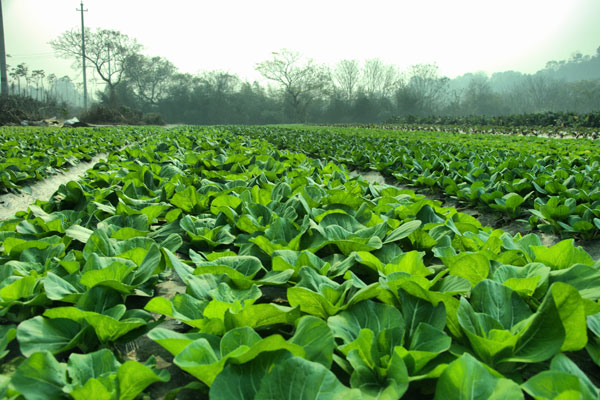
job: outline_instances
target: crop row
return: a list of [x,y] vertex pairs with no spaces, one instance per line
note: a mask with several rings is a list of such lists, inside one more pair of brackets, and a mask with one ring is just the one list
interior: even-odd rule
[[579,114],[572,112],[543,112],[539,113],[493,116],[478,115],[464,116],[421,116],[393,117],[386,121],[390,124],[403,124],[410,123],[425,124],[446,125],[465,126],[469,127],[478,126],[510,127],[514,128],[525,127],[538,127],[587,128],[600,128],[600,112],[595,112],[583,114]]
[[[599,377],[592,373],[600,363],[600,265],[569,239],[547,249],[535,234],[513,236],[481,225],[476,219],[409,191],[352,178],[344,167],[218,130],[181,128],[170,131],[156,129],[145,142],[110,154],[106,161],[95,165],[81,181],[62,185],[48,202],[39,202],[0,224],[0,361],[15,368],[0,368],[0,397],[35,399],[131,399],[170,380],[155,358],[129,359],[122,349],[144,335],[173,355],[169,361],[196,381],[172,391],[193,390],[195,398],[228,399],[380,399],[419,398],[452,399],[524,398],[525,393],[538,399],[597,398]],[[185,292],[169,296],[158,296],[158,289],[172,272],[185,287]],[[162,324],[165,318],[181,322],[184,329]]]
[[549,126],[506,126],[484,125],[458,124],[422,123],[395,123],[393,124],[345,124],[323,125],[331,127],[361,129],[372,129],[392,131],[416,132],[457,132],[463,134],[483,134],[513,136],[533,136],[553,138],[575,138],[598,139],[600,136],[600,128]]
[[134,141],[139,133],[130,129],[107,129],[103,130],[99,128],[79,129],[58,129],[50,131],[34,127],[0,127],[0,193],[5,192],[10,189],[18,189],[25,183],[29,181],[42,180],[51,175],[55,174],[62,169],[71,167],[82,161],[89,161],[99,153],[114,151]]
[[394,176],[400,183],[433,190],[455,199],[460,203],[499,212],[509,219],[528,218],[529,225],[545,232],[553,231],[564,236],[591,239],[600,235],[600,144],[591,140],[563,140],[529,137],[510,137],[439,132],[394,132],[371,129],[302,127],[293,128],[269,127],[245,128],[229,127],[231,131],[245,136],[265,139],[282,148],[288,148],[364,170],[377,170],[387,176]]

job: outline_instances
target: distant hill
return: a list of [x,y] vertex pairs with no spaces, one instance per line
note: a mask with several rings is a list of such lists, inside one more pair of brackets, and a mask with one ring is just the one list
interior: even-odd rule
[[[595,80],[600,79],[600,46],[594,55],[584,55],[580,53],[575,53],[569,60],[551,61],[547,62],[545,68],[533,75],[543,75],[552,79],[561,81],[572,82]],[[528,74],[510,70],[506,71],[493,73],[489,78],[488,82],[491,88],[494,92],[501,93],[512,90],[517,85],[521,85],[524,79]],[[475,78],[480,78],[487,77],[486,73],[478,72],[468,72],[449,81],[449,88],[458,92],[467,90],[471,81]]]
[[543,71],[558,79],[562,79],[571,82],[575,81],[600,79],[600,46],[597,50],[595,55],[584,55],[580,53],[575,53],[569,60],[553,61],[549,61]]

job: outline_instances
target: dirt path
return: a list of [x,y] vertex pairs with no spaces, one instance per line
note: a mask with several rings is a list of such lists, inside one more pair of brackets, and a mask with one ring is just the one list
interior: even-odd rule
[[58,188],[61,185],[73,180],[77,180],[84,175],[85,171],[89,169],[102,159],[106,157],[106,153],[97,154],[90,162],[81,162],[75,166],[58,174],[47,177],[47,179],[24,187],[20,194],[8,194],[0,195],[0,221],[6,219],[13,217],[16,212],[24,210],[37,199],[47,201]]
[[[507,222],[492,213],[485,213],[480,210],[465,207],[450,199],[447,199],[441,196],[432,196],[418,190],[418,188],[401,185],[393,179],[387,179],[380,173],[376,171],[362,171],[354,170],[350,172],[350,176],[361,176],[366,180],[372,183],[387,184],[403,189],[411,190],[418,194],[422,194],[434,200],[438,200],[442,201],[444,207],[454,207],[459,211],[470,215],[476,218],[481,222],[483,226],[490,226],[496,229],[500,229],[513,235],[519,232],[524,235],[530,232],[525,223],[515,221]],[[600,240],[580,241],[576,239],[575,244],[582,247],[595,260],[600,259]],[[538,232],[534,232],[539,236],[544,246],[551,246],[563,240],[557,235]]]

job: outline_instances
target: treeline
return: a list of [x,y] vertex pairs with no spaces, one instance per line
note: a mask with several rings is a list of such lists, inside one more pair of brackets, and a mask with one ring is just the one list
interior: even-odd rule
[[7,65],[8,89],[9,96],[31,99],[44,103],[66,103],[74,107],[82,107],[81,94],[78,90],[83,85],[74,83],[70,77],[66,75],[59,77],[54,73],[47,74],[45,70],[41,69],[32,69],[25,63],[21,63],[15,66]]
[[[214,71],[197,74],[182,73],[164,57],[150,57],[142,54],[142,46],[135,40],[114,30],[85,31],[87,61],[99,79],[105,83],[105,89],[95,97],[100,104],[110,107],[126,107],[146,113],[158,113],[169,123],[214,124],[261,124],[291,122],[337,123],[359,123],[382,122],[395,118],[437,116],[448,117],[471,116],[498,116],[519,114],[560,113],[589,113],[600,110],[600,67],[600,47],[595,55],[585,56],[576,53],[570,60],[549,62],[544,69],[532,75],[511,71],[498,73],[488,76],[482,73],[471,73],[452,79],[442,76],[436,64],[414,65],[405,72],[376,58],[364,61],[344,60],[332,67],[321,65],[293,51],[283,50],[273,53],[272,58],[255,65],[267,83],[248,82],[229,72]],[[80,32],[73,30],[64,33],[51,43],[56,53],[77,63],[81,60]],[[572,75],[581,72],[584,81]]]
[[[317,65],[293,52],[283,51],[274,54],[273,59],[258,64],[257,69],[273,84],[266,86],[247,82],[232,74],[218,71],[206,72],[198,75],[182,74],[176,71],[165,77],[163,91],[153,103],[140,96],[139,78],[127,75],[119,89],[119,98],[127,105],[149,112],[159,112],[168,122],[182,122],[198,124],[260,124],[290,122],[351,123],[383,122],[393,117],[417,116],[422,117],[434,115],[447,117],[527,115],[551,112],[562,115],[550,124],[561,124],[564,119],[571,125],[576,118],[561,113],[588,113],[600,110],[600,68],[596,80],[581,81],[558,78],[553,69],[545,69],[533,75],[510,72],[495,74],[489,77],[483,74],[469,74],[451,80],[441,75],[436,65],[417,65],[404,72],[375,58],[361,63],[355,60],[344,60],[332,68]],[[600,60],[600,53],[590,59],[576,60],[561,64],[569,67],[573,63],[593,63]],[[549,125],[547,121],[539,120],[534,125]]]

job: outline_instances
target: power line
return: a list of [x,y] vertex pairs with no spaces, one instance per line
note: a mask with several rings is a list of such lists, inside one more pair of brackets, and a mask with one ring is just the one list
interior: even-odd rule
[[33,57],[50,55],[54,55],[56,53],[52,52],[40,52],[36,53],[18,54],[11,53],[7,54],[7,57],[11,58],[22,57]]
[[55,58],[53,59],[57,59],[59,58],[54,55],[53,55],[47,54],[49,55],[31,55],[15,56],[11,56],[9,59],[9,63],[11,60],[26,59],[50,59]]

